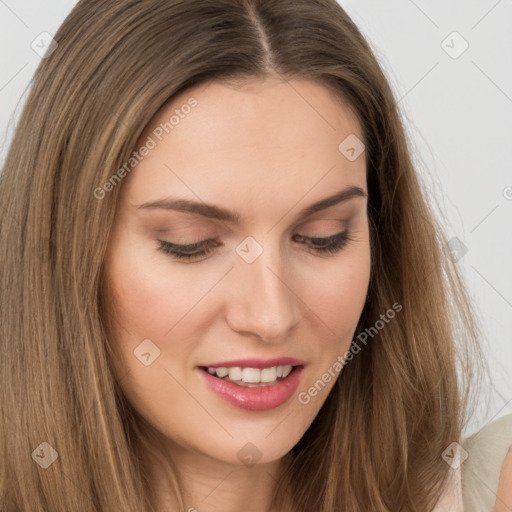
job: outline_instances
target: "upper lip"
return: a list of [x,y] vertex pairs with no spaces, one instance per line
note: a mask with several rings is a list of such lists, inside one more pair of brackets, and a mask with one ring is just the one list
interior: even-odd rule
[[233,360],[199,365],[201,367],[208,367],[212,368],[225,367],[235,367],[258,368],[268,368],[280,365],[302,366],[306,364],[304,360],[292,357],[277,357],[279,358],[266,359],[254,358]]

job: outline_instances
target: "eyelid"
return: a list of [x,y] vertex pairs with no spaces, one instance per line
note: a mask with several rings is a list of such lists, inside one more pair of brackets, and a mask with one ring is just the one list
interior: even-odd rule
[[[223,244],[214,239],[208,239],[185,245],[178,245],[170,242],[159,240],[160,245],[159,250],[168,255],[172,258],[183,263],[190,263],[199,262],[206,258],[214,251],[215,247]],[[346,227],[344,230],[330,236],[324,237],[309,237],[299,234],[294,235],[295,240],[297,238],[301,239],[300,243],[306,246],[309,251],[318,256],[331,256],[340,252],[354,240],[352,236],[353,231]],[[206,249],[200,250],[203,246]]]
[[[169,218],[161,219],[162,225],[151,229],[156,233],[175,233],[188,230],[194,230],[197,228],[201,231],[207,231],[220,229],[230,234],[234,233],[234,230],[218,223],[217,221],[200,217],[196,217],[190,214],[185,214],[184,218],[179,217],[173,221],[171,225],[167,224]],[[304,229],[311,224],[324,223],[345,223],[359,211],[351,207],[350,210],[342,210],[331,212],[322,211],[313,213],[308,219],[303,219],[289,228],[291,231]],[[340,207],[336,205],[330,208]],[[348,205],[343,206],[348,207]]]
[[219,243],[217,243],[215,238],[208,238],[210,239],[205,239],[195,242],[183,245],[174,243],[172,242],[159,240],[160,243],[163,243],[168,246],[174,248],[178,250],[189,251],[199,249],[205,246],[210,246],[214,244],[217,246],[222,245]]
[[[208,239],[212,240],[220,236],[218,235],[212,235],[214,231],[219,231],[215,227],[211,225],[206,229],[200,225],[201,229],[197,229],[197,224],[192,221],[181,225],[169,227],[155,227],[151,229],[154,235],[172,237],[173,235],[184,234],[179,238],[187,239],[186,233],[190,229],[190,236],[197,239],[195,242],[179,244],[173,241],[173,245],[184,247],[192,246]],[[327,234],[320,234],[313,236],[303,234],[304,231],[309,232],[316,231],[321,233],[332,229],[336,230],[343,226],[347,226],[349,218],[337,218],[312,218],[306,221],[301,222],[298,226],[293,227],[285,233],[292,233],[298,231],[304,236],[311,238],[326,238],[333,235]],[[223,233],[226,236],[230,237],[236,234],[230,229]],[[319,228],[314,228],[318,223],[321,223]],[[209,238],[208,233],[212,234]]]
[[[211,238],[203,239],[193,242],[185,244],[178,244],[174,242],[159,240],[158,241],[178,250],[188,251],[198,249],[205,246],[209,246],[213,245],[218,246],[222,244],[217,241],[217,237],[213,237]],[[326,243],[336,239],[348,231],[348,229],[329,235],[306,235],[299,233],[294,234],[292,238],[299,237],[306,241],[309,241],[315,243],[321,242]]]

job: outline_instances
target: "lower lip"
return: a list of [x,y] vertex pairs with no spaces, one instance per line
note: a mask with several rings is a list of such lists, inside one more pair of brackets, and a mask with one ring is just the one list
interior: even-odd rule
[[196,368],[205,380],[209,387],[213,391],[225,401],[231,405],[242,409],[251,410],[267,410],[280,406],[290,399],[298,387],[300,382],[303,366],[293,367],[292,372],[284,379],[272,385],[257,387],[243,387],[213,376],[206,371],[200,368]]

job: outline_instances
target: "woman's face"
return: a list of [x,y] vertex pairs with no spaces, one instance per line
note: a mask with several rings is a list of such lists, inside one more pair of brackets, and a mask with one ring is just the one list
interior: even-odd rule
[[[370,255],[365,158],[357,141],[363,138],[357,119],[322,86],[308,81],[283,82],[271,79],[234,87],[215,82],[187,90],[162,109],[146,129],[135,149],[141,161],[126,176],[105,261],[106,279],[110,289],[109,306],[116,330],[112,340],[117,378],[128,400],[162,435],[176,453],[192,453],[228,463],[264,463],[280,459],[299,441],[321,408],[339,373],[337,365],[351,343],[366,297],[370,273]],[[190,260],[172,255],[173,244],[184,246],[208,240],[202,247],[184,249]],[[346,194],[344,200],[320,202],[350,188],[364,193]],[[310,240],[334,237],[334,241]]]

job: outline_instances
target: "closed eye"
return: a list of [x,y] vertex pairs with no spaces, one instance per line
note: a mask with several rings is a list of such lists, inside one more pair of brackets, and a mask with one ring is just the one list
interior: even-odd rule
[[[214,239],[209,239],[185,245],[178,245],[167,241],[159,240],[160,245],[159,250],[179,261],[190,262],[200,259],[204,259],[212,253],[216,247],[223,245]],[[317,254],[326,255],[333,255],[339,252],[352,240],[349,230],[344,231],[325,238],[315,237],[306,237],[299,234],[293,236],[294,240],[300,243],[308,245],[308,248]]]

